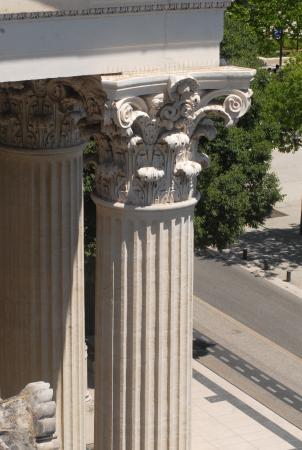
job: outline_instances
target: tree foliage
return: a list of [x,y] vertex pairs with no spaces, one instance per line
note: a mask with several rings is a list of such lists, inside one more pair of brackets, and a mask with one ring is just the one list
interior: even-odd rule
[[297,13],[299,12],[300,0],[249,0],[248,5],[250,12],[250,21],[252,26],[259,32],[261,32],[267,37],[271,35],[272,29],[287,31],[291,28],[292,24],[297,18]]
[[302,146],[302,58],[297,56],[291,63],[285,66],[283,70],[272,76],[266,92],[266,101],[264,105],[264,112],[265,120],[270,120],[271,124],[275,126],[276,132],[273,137],[275,146],[281,151],[285,152],[296,151]]
[[256,0],[240,1],[236,0],[227,12],[227,16],[232,15],[237,19],[233,21],[233,25],[242,24],[242,41],[247,39],[246,34],[247,28],[257,35],[257,40],[258,54],[264,56],[275,56],[278,49],[281,60],[285,46],[294,41],[294,46],[299,48],[299,40],[302,36],[302,2],[299,0]]
[[228,10],[225,15],[225,29],[224,38],[221,45],[221,57],[225,59],[230,64],[234,64],[246,67],[255,67],[259,66],[259,62],[258,58],[259,54],[259,40],[257,34],[254,29],[249,23],[249,16],[245,12],[248,10],[237,5]]

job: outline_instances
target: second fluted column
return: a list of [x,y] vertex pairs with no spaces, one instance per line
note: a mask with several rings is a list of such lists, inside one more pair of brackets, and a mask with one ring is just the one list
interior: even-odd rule
[[97,449],[121,449],[144,450],[189,449],[190,435],[190,402],[192,307],[193,219],[195,200],[165,207],[154,207],[136,208],[119,205],[114,206],[95,198],[97,209],[97,299],[96,320],[97,325],[96,342],[96,435]]
[[199,152],[200,137],[215,138],[215,127],[208,114],[219,114],[229,126],[249,108],[250,92],[208,89],[190,75],[177,77],[137,78],[125,80],[103,79],[103,86],[108,94],[102,126],[95,136],[98,148],[97,154],[92,162],[96,171],[96,189],[93,197],[97,211],[97,226],[95,384],[95,450],[191,450],[190,408],[191,396],[192,318],[193,226],[194,206],[197,202],[196,183],[197,176],[208,163],[207,155]]

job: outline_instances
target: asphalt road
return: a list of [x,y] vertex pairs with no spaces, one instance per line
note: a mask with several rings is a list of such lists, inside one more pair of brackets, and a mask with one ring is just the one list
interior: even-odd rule
[[247,271],[235,265],[229,265],[224,261],[208,258],[203,258],[196,256],[194,270],[194,295],[228,315],[297,356],[302,357],[302,299],[277,287],[265,280],[256,277]]

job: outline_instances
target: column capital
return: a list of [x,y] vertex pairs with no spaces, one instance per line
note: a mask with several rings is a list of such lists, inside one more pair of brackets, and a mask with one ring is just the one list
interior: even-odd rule
[[[108,92],[101,132],[97,137],[98,147],[97,159],[93,162],[96,170],[96,192],[100,198],[107,201],[142,206],[180,202],[196,197],[196,181],[198,174],[209,165],[208,156],[198,150],[200,138],[214,139],[216,135],[215,125],[211,119],[213,115],[223,117],[227,127],[232,125],[249,110],[252,91],[248,89],[248,83],[241,80],[238,84],[244,88],[234,89],[231,82],[226,82],[227,76],[222,72],[223,84],[220,73],[208,71],[208,82],[205,82],[204,75],[198,76],[187,74],[166,76],[136,77],[126,83],[122,81],[114,83],[110,80],[103,80],[103,89]],[[253,74],[248,70],[245,76],[249,81]]]
[[0,84],[0,144],[4,146],[35,150],[42,149],[46,150],[71,147],[81,144],[86,136],[84,130],[88,123],[100,122],[104,103],[104,95],[101,90],[100,77],[96,76],[92,77],[80,77],[39,80]]

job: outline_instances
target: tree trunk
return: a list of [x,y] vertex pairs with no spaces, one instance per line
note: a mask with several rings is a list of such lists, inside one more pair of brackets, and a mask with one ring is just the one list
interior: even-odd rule
[[279,64],[280,68],[282,67],[283,59],[284,40],[284,31],[282,30],[281,29],[280,45],[279,60]]

